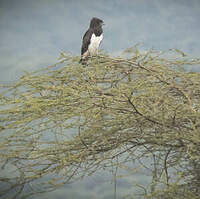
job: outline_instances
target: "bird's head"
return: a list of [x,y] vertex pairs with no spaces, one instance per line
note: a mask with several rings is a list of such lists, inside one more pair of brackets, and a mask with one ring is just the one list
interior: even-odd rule
[[90,24],[90,28],[94,28],[104,25],[104,24],[103,20],[102,20],[98,18],[95,17],[91,19]]

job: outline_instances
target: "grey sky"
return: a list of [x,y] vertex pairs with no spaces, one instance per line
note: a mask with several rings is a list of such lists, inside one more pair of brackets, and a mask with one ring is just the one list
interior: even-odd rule
[[190,55],[199,56],[200,48],[200,42],[199,38],[200,32],[200,27],[199,23],[200,15],[200,0],[136,0],[101,0],[97,1],[87,0],[36,0],[0,0],[0,7],[0,82],[6,82],[13,81],[25,70],[32,70],[54,63],[62,50],[78,55],[80,51],[81,40],[84,33],[88,27],[91,17],[96,16],[104,20],[106,24],[104,28],[104,39],[101,47],[110,54],[114,55],[131,46],[139,42],[143,43],[143,45],[146,49],[153,48],[160,50],[165,50],[169,48],[178,48]]
[[[15,81],[24,70],[29,71],[55,63],[61,50],[67,51],[79,56],[82,37],[88,27],[90,19],[95,16],[103,19],[106,25],[104,27],[104,39],[101,47],[111,55],[115,55],[127,48],[139,43],[143,43],[143,47],[147,49],[154,47],[159,50],[166,50],[170,48],[177,48],[192,56],[196,56],[200,57],[200,0],[103,0],[5,0],[0,0],[0,83],[5,83]],[[63,189],[59,193],[61,199],[66,194]],[[60,198],[50,193],[47,197]]]

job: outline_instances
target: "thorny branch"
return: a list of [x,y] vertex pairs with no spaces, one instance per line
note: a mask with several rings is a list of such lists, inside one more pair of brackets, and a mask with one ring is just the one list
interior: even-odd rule
[[[14,176],[0,177],[2,185],[1,192],[3,196],[10,190],[20,187],[12,197],[16,198],[23,195],[24,190],[31,184],[31,192],[24,194],[28,196],[36,193],[40,193],[46,190],[54,190],[58,187],[94,173],[100,169],[111,167],[114,160],[118,160],[117,164],[122,164],[140,161],[152,155],[163,160],[163,168],[159,169],[159,164],[155,165],[158,173],[164,170],[168,187],[171,186],[172,180],[169,168],[180,169],[182,160],[186,162],[199,160],[200,130],[200,95],[199,91],[200,79],[200,73],[184,72],[179,68],[186,64],[190,66],[200,64],[198,59],[193,60],[177,57],[173,59],[160,57],[159,53],[151,52],[145,54],[139,53],[133,53],[127,58],[112,58],[107,55],[101,55],[97,57],[91,57],[85,67],[78,63],[80,58],[62,54],[62,60],[54,66],[45,68],[33,73],[27,73],[15,84],[0,87],[5,90],[0,94],[0,148],[1,168],[4,172],[9,166],[16,166],[18,170],[10,171],[15,173]],[[38,184],[42,190],[35,190],[33,184]],[[152,169],[150,164],[143,167]],[[171,156],[171,150],[175,155]]]

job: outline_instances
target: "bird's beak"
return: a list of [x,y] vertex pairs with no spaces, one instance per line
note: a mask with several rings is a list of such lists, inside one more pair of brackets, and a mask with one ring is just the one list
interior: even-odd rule
[[104,21],[102,24],[103,25],[105,25]]

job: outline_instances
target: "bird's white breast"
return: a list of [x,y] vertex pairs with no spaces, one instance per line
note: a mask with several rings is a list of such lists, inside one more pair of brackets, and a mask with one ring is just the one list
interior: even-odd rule
[[90,43],[88,48],[90,55],[94,55],[97,54],[97,51],[100,44],[103,38],[103,34],[99,35],[101,36],[96,36],[93,32],[90,42]]

